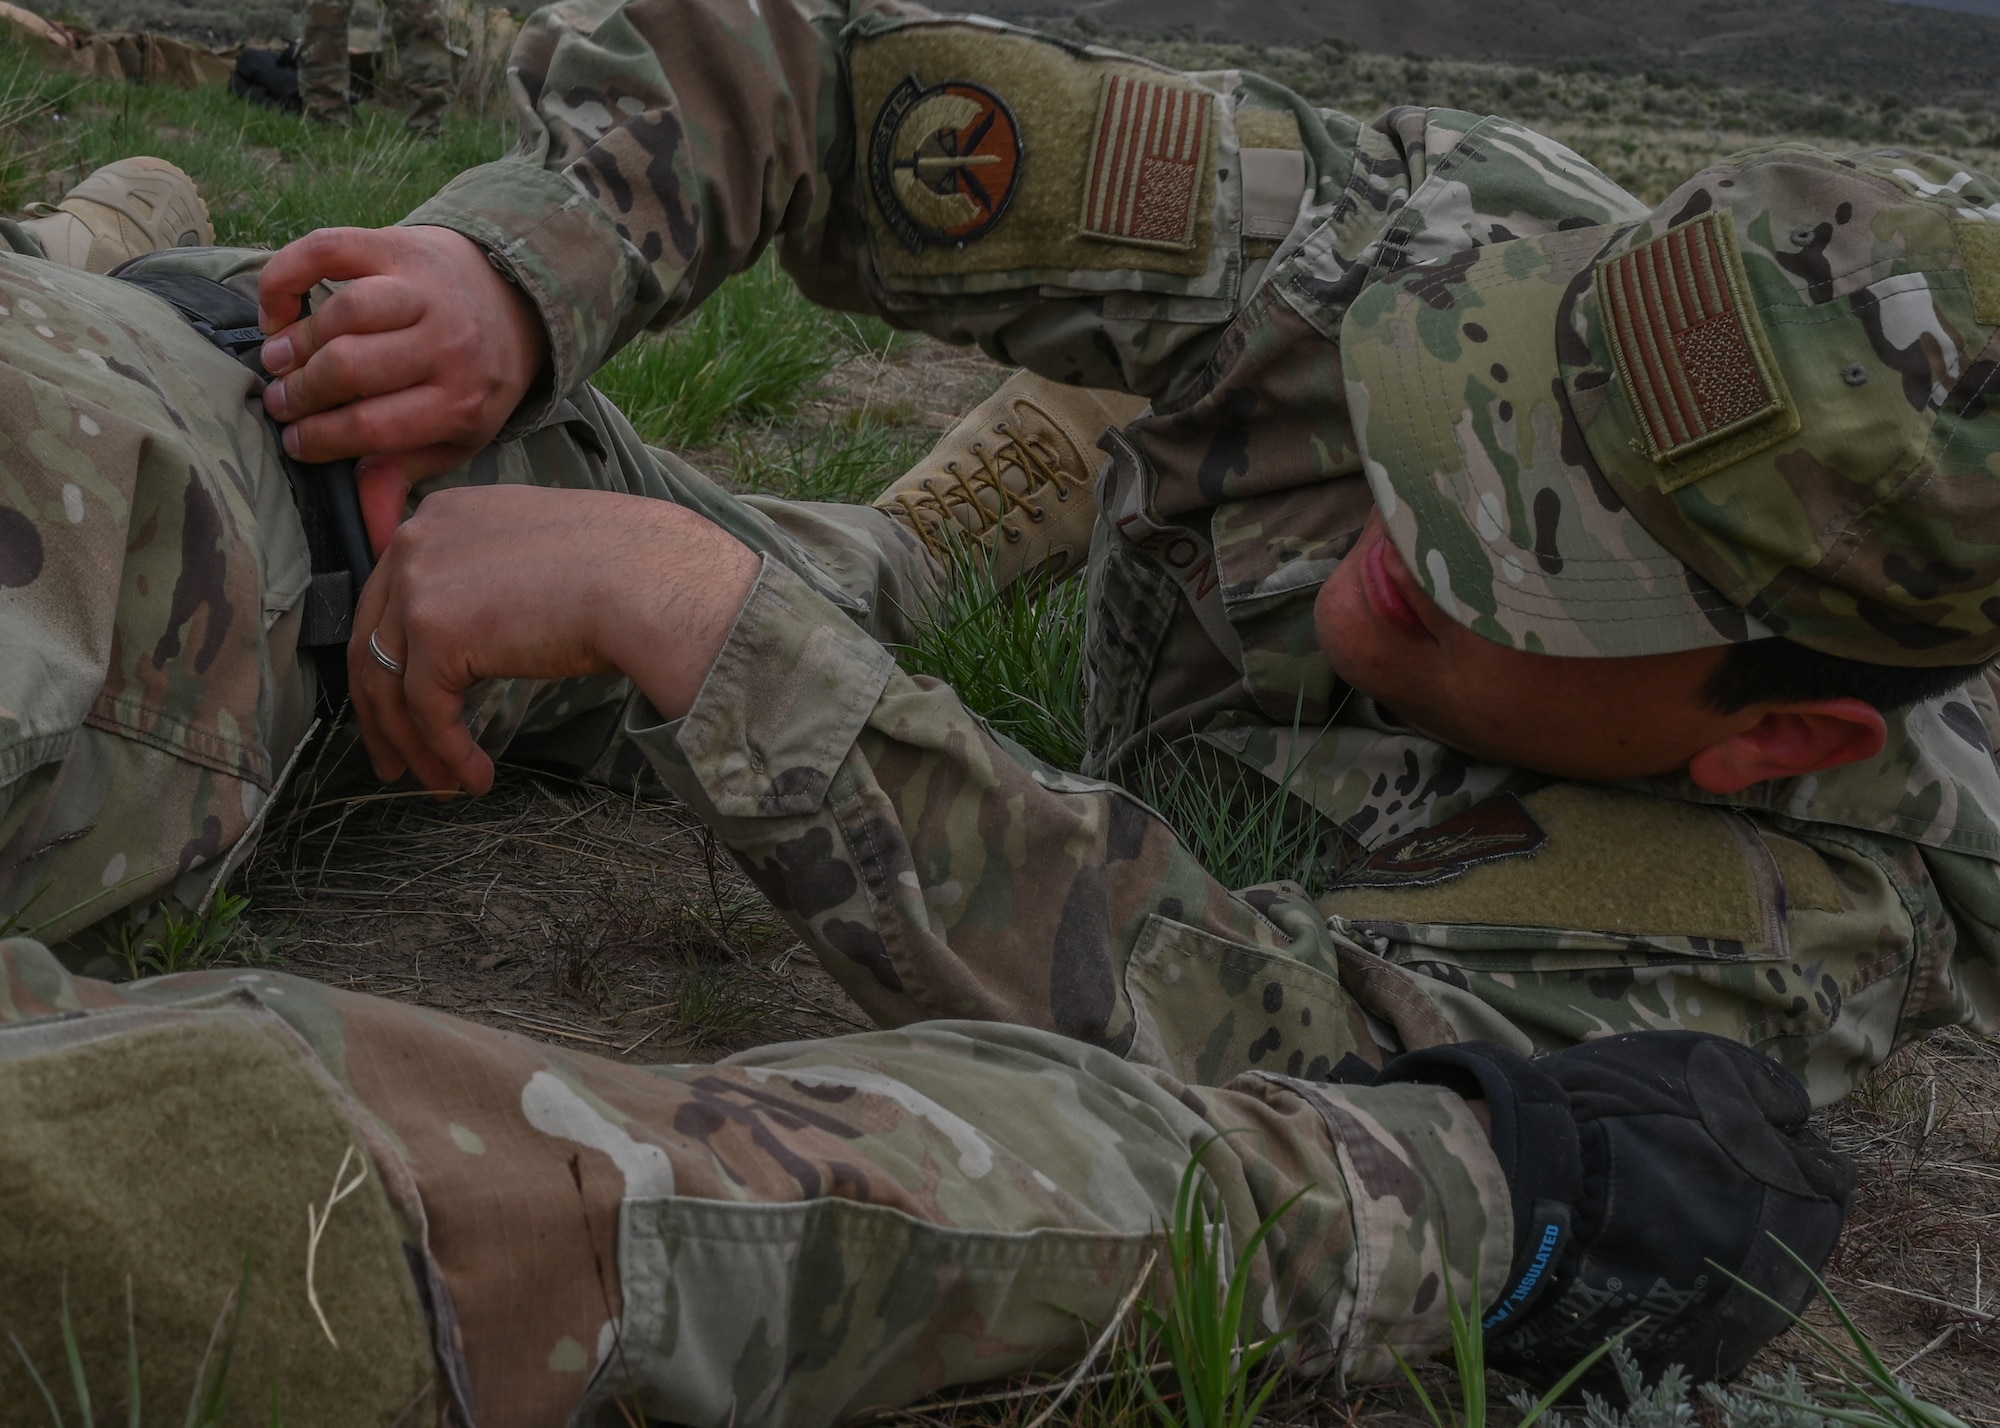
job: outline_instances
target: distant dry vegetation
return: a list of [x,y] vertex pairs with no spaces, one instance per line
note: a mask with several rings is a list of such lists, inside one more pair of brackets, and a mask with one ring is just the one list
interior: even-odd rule
[[1606,58],[1542,63],[1439,59],[1365,52],[1338,40],[1320,40],[1307,47],[1227,43],[1184,37],[1090,35],[1073,24],[1055,27],[1068,35],[1116,45],[1181,69],[1237,68],[1255,71],[1286,84],[1315,104],[1366,117],[1398,104],[1441,106],[1516,117],[1567,143],[1641,198],[1657,203],[1682,179],[1728,153],[1774,139],[1796,139],[1839,150],[1894,144],[1946,153],[1989,171],[2000,165],[2000,87],[1992,86],[1948,102],[1920,102],[1895,89],[1816,89],[1783,85],[1724,85],[1667,66],[1638,70]]
[[[1526,120],[1575,148],[1628,188],[1652,202],[1706,163],[1755,142],[1792,137],[1839,149],[1895,144],[1947,153],[1991,171],[2000,159],[2000,18],[1880,0],[1409,0],[1392,6],[1363,0],[932,0],[940,9],[973,11],[1038,25],[1067,38],[1125,49],[1182,69],[1249,68],[1285,83],[1316,104],[1366,116],[1397,103],[1444,106]],[[29,8],[98,28],[150,28],[216,43],[293,36],[300,26],[300,0],[24,0]],[[369,23],[378,0],[356,0],[355,20]]]
[[2000,20],[1989,0],[1985,16],[1880,0],[1400,0],[1390,5],[1377,0],[933,0],[935,9],[984,12],[1009,20],[1058,21],[1100,34],[1307,46],[1332,38],[1370,53],[1555,65],[1584,60],[1626,73],[1674,73],[1715,84],[1869,94],[1893,90],[1907,99],[1948,102],[1989,94],[2000,65]]

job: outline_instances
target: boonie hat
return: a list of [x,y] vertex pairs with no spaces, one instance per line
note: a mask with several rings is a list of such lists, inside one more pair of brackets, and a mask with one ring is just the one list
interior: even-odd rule
[[1945,159],[1894,149],[1839,157],[1790,143],[1751,151],[1695,176],[1646,220],[1506,241],[1388,276],[1361,295],[1343,324],[1343,357],[1366,472],[1395,544],[1416,577],[1452,618],[1506,647],[1569,656],[1641,656],[1781,636],[1829,654],[1894,666],[1974,665],[2000,652],[2000,415],[1988,403],[2000,395],[2000,185]]

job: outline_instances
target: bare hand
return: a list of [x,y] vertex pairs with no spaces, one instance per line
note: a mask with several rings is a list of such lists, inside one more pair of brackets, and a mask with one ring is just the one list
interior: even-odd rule
[[[362,595],[348,652],[351,694],[376,774],[392,782],[407,772],[432,791],[486,792],[494,768],[463,722],[465,691],[486,678],[555,679],[622,672],[632,678],[666,717],[679,717],[692,705],[756,577],[760,557],[704,517],[667,502],[603,492],[500,486],[444,490],[428,496],[390,542]],[[404,671],[393,675],[368,650],[370,636]]]
[[[378,553],[389,542],[410,484],[460,466],[490,442],[518,405],[545,361],[547,341],[538,313],[526,295],[494,269],[477,243],[452,230],[435,227],[319,229],[271,257],[260,278],[260,317],[267,334],[263,361],[275,377],[263,397],[269,414],[284,423],[286,450],[308,462],[362,457],[362,506]],[[345,280],[345,285],[301,322],[301,298],[320,280]]]

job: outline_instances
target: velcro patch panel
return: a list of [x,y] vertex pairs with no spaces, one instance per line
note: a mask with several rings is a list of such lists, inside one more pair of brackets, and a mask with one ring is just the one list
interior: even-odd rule
[[1062,281],[1066,274],[1159,274],[1191,279],[1213,276],[1222,119],[1219,95],[1196,82],[1134,62],[1080,54],[1071,48],[985,23],[926,19],[855,36],[849,56],[863,183],[868,198],[877,272],[892,287],[907,283],[926,287],[983,274],[1033,273],[1040,282]]
[[1955,238],[1965,265],[1970,290],[1974,299],[1976,320],[1983,324],[2000,324],[2000,228],[1989,222],[1958,221],[1953,224]]
[[[1649,455],[1662,469],[1661,489],[1671,491],[1793,433],[1797,422],[1754,307],[1729,215],[1710,212],[1599,266],[1595,285],[1617,368]],[[1717,458],[1684,465],[1684,458],[1719,447]],[[1731,437],[1755,431],[1765,439],[1724,444]]]
[[[1720,944],[1714,955],[1759,955],[1783,951],[1786,900],[1782,865],[1742,815],[1596,785],[1559,782],[1516,801],[1506,795],[1430,831],[1442,848],[1426,850],[1421,835],[1401,840],[1402,854],[1392,860],[1414,875],[1395,883],[1366,863],[1330,887],[1321,905],[1354,922],[1519,930],[1521,951],[1550,950],[1568,936],[1708,938]],[[1529,826],[1546,836],[1532,842],[1524,836]],[[1424,879],[1425,863],[1442,875]]]

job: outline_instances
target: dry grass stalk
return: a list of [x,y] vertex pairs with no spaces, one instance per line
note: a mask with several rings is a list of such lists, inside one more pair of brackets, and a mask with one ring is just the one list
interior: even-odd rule
[[310,1201],[307,1206],[309,1227],[306,1280],[308,1302],[330,1344],[337,1350],[339,1344],[317,1296],[316,1283],[317,1251],[334,1208],[365,1184],[368,1173],[368,1161],[363,1156],[352,1180],[343,1181],[349,1166],[358,1154],[351,1144],[346,1149],[335,1175],[332,1188],[324,1208],[318,1210]]

